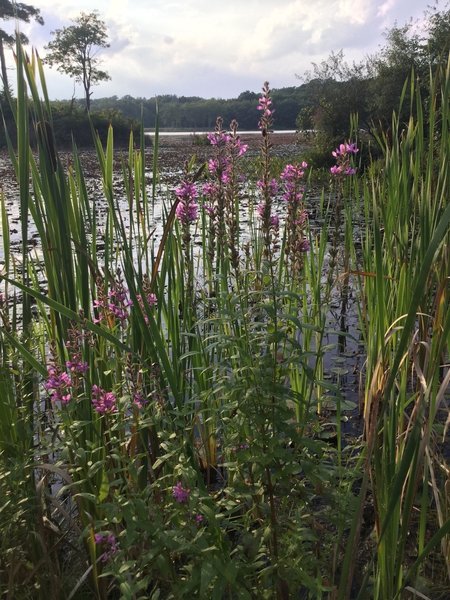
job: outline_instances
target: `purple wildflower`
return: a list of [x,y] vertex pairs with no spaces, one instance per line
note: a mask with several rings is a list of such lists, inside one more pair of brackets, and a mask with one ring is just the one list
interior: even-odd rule
[[271,227],[275,230],[278,230],[279,226],[279,219],[278,215],[274,214],[270,216],[270,223]]
[[98,298],[94,300],[93,305],[97,310],[98,317],[93,319],[96,324],[106,319],[109,326],[113,327],[117,320],[123,325],[129,316],[129,307],[133,304],[128,296],[128,292],[123,283],[120,272],[119,271],[117,280],[112,283],[107,296],[102,288],[102,282],[98,280]]
[[117,553],[118,549],[117,542],[116,538],[114,534],[103,534],[95,533],[94,538],[96,545],[100,545],[104,547],[104,552],[100,556],[100,560],[105,563],[115,554]]
[[216,130],[216,131],[208,134],[207,137],[212,146],[224,146],[231,140],[231,136],[225,132],[221,130]]
[[141,392],[135,392],[133,396],[133,403],[138,409],[142,409],[146,402],[144,396]]
[[308,252],[310,249],[310,244],[309,240],[305,239],[301,239],[297,246],[297,250],[300,252]]
[[272,108],[272,101],[268,93],[268,83],[266,82],[263,89],[263,95],[259,99],[259,103],[257,106],[257,110],[261,111],[262,115],[261,119],[260,124],[265,120],[269,120],[272,116],[274,112]]
[[92,403],[95,409],[99,414],[112,413],[117,411],[117,407],[116,405],[117,401],[115,395],[111,392],[107,392],[98,386],[93,384],[92,389]]
[[287,164],[280,176],[283,183],[283,198],[286,202],[290,202],[298,204],[303,200],[303,188],[301,186],[305,171],[308,165],[305,161],[300,165]]
[[341,166],[335,165],[330,168],[330,170],[331,174],[336,175],[337,175],[341,174],[342,170]]
[[107,306],[109,310],[114,316],[117,319],[122,322],[126,321],[129,315],[128,311],[128,307],[132,305],[132,301],[128,298],[128,294],[121,280],[119,280],[112,286],[108,293],[108,302]]
[[266,192],[272,196],[276,195],[278,191],[278,183],[276,179],[272,178],[266,182],[263,180],[258,180],[256,185],[262,192],[264,196],[265,191]]
[[83,374],[87,372],[88,368],[89,368],[87,362],[83,361],[78,357],[72,357],[75,359],[66,361],[66,365],[67,369],[73,373],[79,374]]
[[[141,310],[143,314],[145,323],[148,324],[149,320],[147,315],[146,313],[146,309],[144,301],[142,295],[138,294],[137,297],[138,303]],[[155,294],[151,292],[147,294],[146,294],[145,298],[150,308],[156,307],[157,303],[157,298]]]
[[351,157],[359,152],[356,143],[342,143],[332,152],[332,156],[336,159],[336,164],[330,168],[330,171],[333,176],[347,176],[354,175],[357,169],[351,166]]
[[174,190],[179,202],[176,209],[176,215],[182,224],[188,225],[197,219],[198,211],[198,206],[197,199],[198,193],[194,183],[185,180]]
[[47,370],[48,374],[47,380],[44,384],[44,388],[48,391],[53,402],[60,401],[62,405],[68,404],[72,398],[70,389],[72,384],[71,378],[66,372],[62,372],[54,366],[49,366]]
[[190,489],[186,488],[183,488],[182,484],[179,480],[175,487],[174,485],[172,490],[172,494],[177,503],[184,503],[188,502],[190,495]]

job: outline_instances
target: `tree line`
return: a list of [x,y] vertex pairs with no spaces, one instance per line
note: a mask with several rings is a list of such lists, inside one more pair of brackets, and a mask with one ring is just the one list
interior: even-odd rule
[[[429,76],[440,66],[446,67],[450,49],[450,3],[446,2],[445,8],[441,10],[438,3],[426,9],[420,30],[412,20],[404,25],[396,25],[385,31],[385,41],[379,52],[360,61],[348,64],[342,51],[331,53],[329,57],[321,63],[313,64],[311,70],[297,86],[272,90],[272,95],[275,108],[274,125],[277,129],[313,130],[318,132],[317,144],[323,139],[327,145],[333,140],[348,135],[351,114],[356,115],[360,128],[371,134],[389,130],[393,111],[397,111],[401,120],[410,114],[408,79],[413,76],[423,91],[423,105],[426,109]],[[138,121],[143,118],[144,127],[153,128],[158,107],[159,125],[164,128],[196,130],[212,130],[216,119],[219,114],[227,125],[233,118],[237,120],[241,129],[254,129],[257,124],[256,106],[260,92],[244,91],[235,99],[208,99],[171,95],[161,96],[157,99],[135,98],[131,96],[92,99],[92,109],[103,113],[120,114],[129,119]],[[403,97],[403,109],[399,108]]]
[[[437,67],[447,63],[450,47],[450,1],[441,10],[437,2],[426,9],[420,31],[412,21],[402,26],[396,25],[386,31],[385,44],[377,54],[351,64],[347,63],[342,51],[332,53],[324,62],[312,65],[312,69],[297,86],[272,90],[272,97],[276,109],[274,124],[276,129],[314,130],[316,144],[326,146],[348,134],[350,115],[356,115],[361,129],[365,129],[369,134],[389,128],[393,110],[398,110],[400,97],[404,98],[405,115],[409,114],[407,81],[412,75],[423,88],[425,107],[428,78]],[[80,136],[80,111],[95,114],[98,122],[113,122],[124,131],[142,121],[145,128],[155,128],[157,113],[160,127],[168,129],[198,131],[213,129],[218,115],[227,124],[236,119],[241,130],[254,129],[258,123],[255,109],[260,93],[253,91],[244,91],[235,99],[225,99],[164,95],[157,98],[135,98],[130,95],[122,97],[92,98],[92,87],[110,78],[108,73],[102,69],[99,51],[109,48],[108,34],[105,22],[95,12],[82,13],[68,26],[52,32],[53,38],[46,46],[47,53],[44,60],[48,65],[73,78],[83,89],[84,98],[53,102],[53,106],[61,129],[68,128],[74,131],[73,121]],[[0,0],[0,21],[13,19],[44,24],[39,9],[31,5],[5,0]],[[9,88],[3,47],[14,44],[14,36],[0,28],[0,63],[3,86],[3,98],[9,94]],[[20,36],[23,43],[28,41],[24,36]]]

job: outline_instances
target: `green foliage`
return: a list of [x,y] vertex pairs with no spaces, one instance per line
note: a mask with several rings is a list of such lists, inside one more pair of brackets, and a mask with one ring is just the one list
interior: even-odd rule
[[388,131],[391,126],[391,114],[395,110],[404,126],[415,109],[411,89],[412,79],[420,86],[425,107],[428,101],[430,70],[440,65],[446,65],[448,59],[450,32],[450,9],[447,2],[445,9],[439,10],[438,3],[424,14],[426,37],[421,37],[416,31],[412,21],[402,26],[396,25],[386,31],[386,42],[379,53],[363,61],[350,65],[345,62],[343,52],[331,53],[328,59],[318,64],[313,64],[313,71],[307,75],[308,104],[300,109],[297,122],[300,129],[313,129],[317,132],[315,153],[317,162],[323,150],[348,137],[351,116],[356,114],[360,127],[372,135],[372,142],[376,144],[380,131]]
[[56,142],[60,148],[70,148],[73,140],[79,148],[92,147],[93,143],[92,138],[92,128],[97,132],[103,143],[106,143],[109,127],[113,125],[115,134],[115,139],[118,146],[127,147],[131,131],[138,132],[138,127],[137,123],[123,117],[120,113],[92,111],[88,116],[85,111],[76,108],[71,110],[67,107],[63,107],[59,110],[53,110],[53,130]]
[[[43,18],[40,14],[40,10],[32,5],[8,0],[1,0],[0,5],[0,20],[4,21],[12,19],[28,23],[33,19],[38,23],[42,25],[44,24]],[[8,33],[4,30],[0,28],[0,57],[1,75],[3,86],[2,93],[9,92],[9,85],[4,50],[4,45],[10,45],[14,44],[16,40],[16,36]],[[25,34],[20,33],[20,40],[22,44],[28,44],[28,39]]]
[[[252,92],[244,92],[235,99],[206,99],[194,97],[178,97],[174,95],[161,95],[157,99],[135,98],[129,96],[92,99],[92,108],[101,111],[111,109],[121,111],[125,117],[140,120],[142,111],[143,123],[146,128],[155,128],[156,103],[158,103],[159,115],[159,126],[165,129],[198,131],[213,131],[218,114],[222,117],[226,128],[233,119],[237,120],[241,130],[255,130],[254,110],[256,93]],[[275,124],[276,129],[286,129],[291,130],[296,128],[296,118],[300,108],[305,103],[307,96],[307,84],[298,87],[284,88],[273,90],[274,100],[280,108],[277,112]]]
[[[2,198],[3,254],[0,344],[0,465],[1,584],[18,597],[121,598],[352,598],[399,599],[407,587],[415,586],[431,551],[447,556],[450,522],[439,481],[446,471],[434,460],[438,417],[450,377],[444,361],[449,349],[450,315],[448,292],[448,122],[449,72],[434,79],[428,122],[423,118],[420,90],[412,89],[417,116],[404,135],[379,139],[384,161],[359,178],[340,174],[314,204],[320,226],[314,230],[304,217],[309,187],[303,178],[293,206],[277,203],[273,182],[283,166],[271,157],[270,110],[260,117],[265,126],[259,158],[252,162],[252,178],[246,172],[236,127],[225,137],[218,119],[209,172],[192,157],[173,196],[147,184],[144,138],[136,148],[133,132],[119,168],[114,151],[114,131],[110,126],[105,142],[94,132],[100,194],[89,190],[76,146],[66,170],[53,139],[58,121],[47,98],[39,98],[36,72],[45,91],[42,66],[35,54],[29,62],[18,45],[17,149],[8,148],[21,193],[23,239],[20,267],[11,259],[6,198]],[[342,430],[346,402],[338,379],[330,381],[330,312],[340,306],[339,338],[350,336],[345,324],[349,293],[358,291],[362,337],[367,355],[364,405],[365,435],[355,444]],[[202,182],[213,188],[197,221],[181,202]],[[32,223],[40,236],[40,253],[29,253],[26,240]],[[30,148],[32,130],[37,130],[37,153]],[[152,242],[158,222],[163,226],[158,244]],[[270,89],[265,84],[262,98],[271,107]],[[359,539],[368,512],[366,538]],[[414,539],[413,560],[406,543]],[[357,280],[358,290],[350,287],[350,276]],[[239,229],[245,214],[246,231]],[[300,251],[292,242],[304,242]]]
[[73,25],[53,31],[54,38],[46,47],[47,51],[46,62],[51,66],[56,65],[59,71],[74,78],[76,82],[82,84],[85,95],[85,103],[86,111],[90,110],[91,87],[110,78],[108,74],[99,68],[100,62],[98,55],[99,49],[110,47],[107,38],[106,24],[100,19],[97,10],[90,13],[82,13],[73,21]]

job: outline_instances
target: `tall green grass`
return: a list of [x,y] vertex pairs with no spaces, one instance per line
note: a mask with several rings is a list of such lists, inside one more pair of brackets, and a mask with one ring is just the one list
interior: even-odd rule
[[[372,495],[376,520],[373,559],[366,561],[359,597],[395,598],[415,584],[427,555],[441,544],[445,555],[449,525],[434,441],[440,432],[439,408],[444,402],[449,373],[442,364],[449,345],[448,256],[448,76],[434,81],[426,120],[417,96],[417,116],[401,134],[394,119],[394,141],[379,139],[384,152],[383,167],[334,191],[323,211],[323,227],[315,236],[306,228],[311,249],[291,271],[283,218],[279,229],[267,230],[257,219],[258,187],[252,179],[241,185],[244,164],[235,157],[231,179],[219,192],[221,216],[216,231],[206,209],[195,224],[183,224],[176,216],[179,197],[157,191],[158,137],[150,159],[142,134],[118,160],[111,128],[105,146],[92,131],[102,199],[91,197],[80,154],[74,145],[67,169],[53,140],[51,109],[41,63],[35,54],[29,60],[18,45],[17,146],[8,148],[20,190],[22,245],[20,265],[10,257],[9,227],[5,201],[1,200],[5,262],[0,281],[5,285],[0,342],[2,390],[0,409],[1,484],[7,499],[0,508],[2,532],[11,532],[8,522],[21,523],[2,546],[0,581],[6,593],[32,597],[31,584],[41,597],[152,598],[227,598],[352,597],[352,567],[367,489]],[[340,389],[327,378],[327,355],[336,351],[326,345],[330,304],[342,288],[341,313],[346,315],[350,276],[359,279],[362,334],[366,345],[365,440],[354,447],[343,437]],[[280,174],[265,135],[256,178],[267,182]],[[63,373],[71,379],[69,401],[53,402],[45,383]],[[353,244],[353,217],[357,206],[365,217],[362,256]],[[208,170],[192,159],[185,168],[185,180],[200,186]],[[239,234],[239,205],[243,198],[249,203],[250,226],[246,236]],[[39,233],[42,257],[28,250],[28,216]],[[155,206],[163,205],[162,234],[155,239]],[[115,410],[96,411],[98,395],[113,401]],[[406,546],[415,534],[417,555],[409,561]],[[150,193],[145,179],[150,164],[154,173]],[[431,533],[428,516],[435,514],[439,529]],[[30,142],[35,128],[37,148]],[[347,218],[343,236],[339,222]]]
[[367,466],[370,476],[370,494],[374,502],[376,543],[373,580],[369,571],[358,598],[365,598],[370,593],[375,598],[401,598],[406,585],[413,592],[419,566],[433,547],[442,545],[442,569],[448,569],[448,535],[450,524],[444,507],[449,500],[445,487],[446,467],[439,449],[444,440],[449,378],[448,364],[450,337],[450,315],[448,290],[449,266],[449,114],[448,110],[449,71],[430,74],[430,96],[426,105],[415,85],[411,83],[411,96],[415,99],[414,114],[406,124],[400,123],[394,113],[391,132],[378,140],[383,152],[382,160],[374,166],[363,187],[365,223],[362,240],[363,257],[353,266],[361,284],[361,328],[367,351],[363,408],[367,444]]

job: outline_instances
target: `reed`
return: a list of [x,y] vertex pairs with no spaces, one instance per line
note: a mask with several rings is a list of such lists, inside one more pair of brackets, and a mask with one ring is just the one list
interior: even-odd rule
[[[443,514],[445,468],[438,458],[439,434],[443,427],[441,410],[448,385],[449,313],[448,285],[449,197],[448,146],[448,96],[449,72],[430,75],[430,101],[425,115],[419,90],[411,83],[411,94],[415,99],[415,114],[404,127],[394,114],[391,134],[379,140],[384,155],[376,174],[367,178],[362,191],[365,218],[362,260],[353,266],[361,286],[361,326],[367,352],[363,406],[367,447],[366,466],[370,475],[370,490],[375,508],[376,556],[372,592],[368,591],[369,575],[357,597],[364,598],[369,592],[376,598],[400,598],[406,586],[414,590],[417,565],[424,560],[426,540],[433,539],[426,549],[429,553],[434,545],[442,544],[443,560],[448,569],[448,523]],[[435,519],[435,510],[439,518],[430,532],[430,522]],[[410,566],[411,545],[414,549]],[[430,477],[440,471],[440,477]]]
[[[165,597],[236,598],[351,597],[352,564],[368,490],[374,499],[376,521],[374,559],[368,561],[359,593],[381,598],[400,597],[406,587],[413,587],[428,554],[440,544],[444,555],[448,550],[448,521],[435,442],[449,377],[443,361],[449,346],[448,263],[448,78],[433,79],[430,110],[425,120],[417,94],[417,117],[401,135],[394,116],[393,140],[379,139],[384,152],[383,169],[354,177],[355,144],[345,143],[338,152],[329,202],[321,195],[323,225],[315,233],[307,221],[309,175],[306,163],[280,166],[272,155],[270,87],[265,83],[260,101],[261,150],[254,180],[247,174],[237,122],[226,131],[221,120],[209,138],[212,159],[205,165],[188,160],[178,186],[170,193],[158,186],[158,134],[149,160],[142,129],[138,145],[131,134],[128,150],[118,159],[111,128],[105,145],[92,130],[102,195],[92,196],[78,149],[74,146],[66,169],[53,139],[51,109],[39,56],[27,58],[18,44],[17,148],[8,147],[20,191],[22,246],[20,263],[12,258],[5,198],[1,202],[3,253],[0,347],[1,370],[0,435],[1,479],[8,499],[0,512],[21,522],[9,543],[2,541],[1,586],[6,579],[11,593],[22,594],[30,581],[39,586],[41,596],[150,598]],[[338,383],[327,378],[327,359],[336,349],[328,344],[330,307],[338,297],[343,331],[353,277],[359,283],[362,333],[367,354],[364,402],[365,440],[352,446],[341,429],[345,402]],[[30,250],[27,244],[31,225],[39,233],[42,255]],[[416,534],[417,557],[408,563],[407,541]],[[243,202],[248,203],[249,231],[240,230]],[[68,551],[77,567],[69,573],[59,555]],[[436,511],[439,528],[430,539],[428,516]],[[354,243],[357,226],[364,232],[362,256]],[[162,235],[154,236],[159,209],[162,215]],[[36,129],[37,153],[32,146],[31,130]],[[146,183],[149,165],[153,175],[151,190]],[[17,497],[24,511],[13,511]],[[355,494],[360,468],[365,472]],[[365,222],[354,222],[360,211]]]

